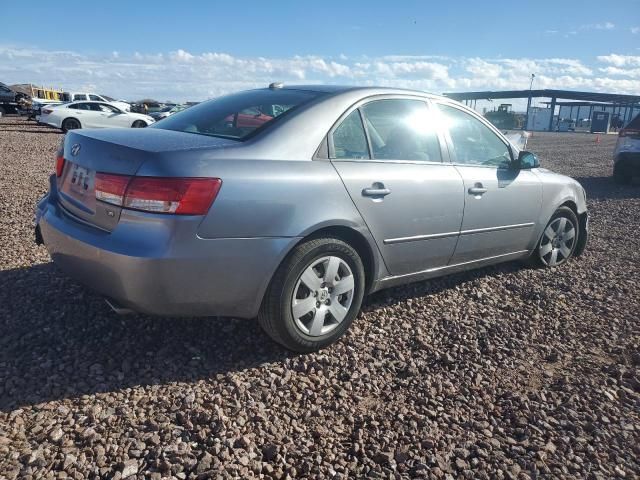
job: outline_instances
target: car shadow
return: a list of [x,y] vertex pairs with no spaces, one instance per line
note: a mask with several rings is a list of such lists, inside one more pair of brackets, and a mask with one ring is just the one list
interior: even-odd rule
[[0,271],[0,411],[9,411],[22,406],[93,393],[108,392],[139,385],[152,385],[209,378],[235,371],[252,368],[264,363],[284,360],[294,355],[270,340],[261,330],[256,321],[222,318],[169,318],[138,315],[119,316],[110,310],[100,296],[77,284],[62,274],[52,262],[31,267]]
[[[495,276],[503,274],[508,274],[529,268],[537,268],[528,266],[524,261],[516,260],[493,265],[416,282],[387,289],[378,291],[365,298],[362,309],[364,311],[368,311],[377,308],[391,306],[413,298],[435,295],[443,291],[452,289],[459,285],[481,279],[488,276]],[[509,288],[508,284],[505,288]]]
[[593,177],[574,177],[583,187],[586,191],[588,200],[623,199],[629,199],[640,198],[640,181],[636,178],[633,184],[627,185],[619,185],[615,183],[612,176],[595,176]]
[[[137,314],[120,316],[111,311],[102,298],[67,277],[51,262],[31,267],[0,271],[0,411],[8,412],[20,407],[87,394],[105,393],[136,386],[160,385],[175,382],[192,382],[257,367],[266,363],[283,361],[296,355],[273,342],[262,331],[256,321],[227,318],[179,318],[155,317]],[[363,306],[365,312],[404,301],[409,298],[430,295],[485,276],[512,272],[524,267],[518,262],[512,262],[380,291],[367,297]]]

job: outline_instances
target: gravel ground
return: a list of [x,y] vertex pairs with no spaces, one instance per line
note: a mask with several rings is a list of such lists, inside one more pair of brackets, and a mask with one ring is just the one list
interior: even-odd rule
[[638,276],[640,272],[640,186],[618,187],[611,182],[611,154],[616,137],[575,134],[535,134],[529,144],[545,166],[577,178],[587,189],[593,238],[584,256],[557,270],[536,270],[514,263],[381,292],[371,296],[345,339],[325,351],[309,355],[291,355],[269,341],[254,322],[229,319],[175,319],[140,316],[118,317],[95,295],[58,272],[44,249],[33,244],[32,219],[35,202],[45,191],[59,134],[21,119],[0,119],[0,435],[0,478],[181,478],[270,477],[345,478],[349,477],[504,478],[637,478],[640,474],[640,347]]

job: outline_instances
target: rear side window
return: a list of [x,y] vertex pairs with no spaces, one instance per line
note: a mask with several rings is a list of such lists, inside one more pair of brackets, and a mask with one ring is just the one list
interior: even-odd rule
[[324,94],[323,92],[288,89],[265,89],[248,91],[225,96],[199,104],[184,111],[177,115],[170,116],[152,127],[163,129],[233,139],[241,141],[245,140],[266,126],[276,121],[281,117]]
[[77,103],[74,108],[81,110],[91,110],[90,104],[86,103]]
[[425,102],[419,100],[405,99],[389,99],[370,102],[362,107],[367,131],[370,139],[373,159],[441,162],[441,153],[436,128],[429,110]]
[[508,146],[489,128],[473,116],[457,108],[441,104],[439,108],[443,114],[443,121],[450,135],[452,143],[455,163],[466,165],[508,167],[511,161],[511,156]]
[[366,159],[370,158],[366,137],[359,111],[354,109],[334,131],[332,136],[334,151],[332,158],[341,159]]

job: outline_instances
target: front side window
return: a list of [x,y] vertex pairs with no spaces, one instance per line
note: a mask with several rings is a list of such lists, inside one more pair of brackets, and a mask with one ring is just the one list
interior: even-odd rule
[[156,128],[233,139],[241,141],[247,139],[259,130],[275,121],[288,112],[292,111],[324,94],[323,92],[288,89],[266,89],[246,91],[221,97],[207,102],[202,103],[190,108],[180,115],[169,117],[151,127]]
[[342,122],[334,131],[332,135],[334,153],[331,158],[342,159],[366,159],[370,158],[366,137],[359,111],[354,109]]
[[75,108],[81,110],[91,110],[91,108],[90,104],[86,103],[77,103],[76,105],[75,103]]
[[95,101],[102,101],[104,100],[100,97],[96,95],[90,94],[89,97],[90,100]]
[[420,100],[404,99],[388,99],[372,101],[362,107],[365,123],[371,144],[373,158],[384,160],[399,160],[441,162],[441,152],[437,134],[437,130],[431,113],[425,102]]
[[455,162],[459,164],[481,166],[508,167],[511,161],[511,156],[508,146],[489,128],[471,115],[455,107],[442,104],[438,106],[442,114],[444,126],[448,129],[452,143]]

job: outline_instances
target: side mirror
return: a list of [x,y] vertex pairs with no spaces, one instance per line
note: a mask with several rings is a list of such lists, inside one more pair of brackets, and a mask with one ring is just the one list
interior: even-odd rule
[[517,165],[519,169],[529,169],[536,168],[540,166],[540,164],[535,154],[527,151],[520,151],[517,161]]

